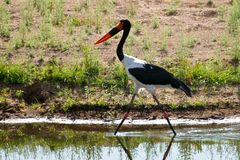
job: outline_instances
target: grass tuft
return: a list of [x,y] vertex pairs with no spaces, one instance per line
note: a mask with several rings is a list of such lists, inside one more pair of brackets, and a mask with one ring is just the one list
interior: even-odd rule
[[240,24],[240,1],[238,0],[233,0],[233,4],[230,10],[230,16],[228,24],[229,30],[229,31],[232,35],[236,36],[238,35],[240,31],[239,30],[240,26],[239,28]]
[[64,12],[64,1],[62,0],[55,0],[53,4],[55,5],[53,5],[52,16],[52,21],[53,25],[57,25],[59,26],[64,24],[65,17]]
[[4,3],[0,3],[0,36],[9,38],[10,36],[10,15],[8,11],[7,12],[6,7]]
[[160,22],[158,18],[154,18],[152,21],[152,25],[153,29],[155,29],[159,28],[160,24]]
[[180,2],[179,0],[172,0],[170,4],[166,9],[166,15],[169,16],[177,15],[177,9]]
[[[119,62],[115,62],[117,63],[114,63],[109,72],[106,73],[106,78],[105,76],[101,84],[101,85],[103,88],[112,90],[113,89],[121,89],[125,90],[127,88],[128,84],[128,78],[125,70],[123,66]],[[109,70],[108,68],[107,70]]]
[[23,67],[22,65],[10,64],[8,64],[0,63],[0,81],[1,81],[7,84],[25,84],[30,82],[31,80],[31,69]]

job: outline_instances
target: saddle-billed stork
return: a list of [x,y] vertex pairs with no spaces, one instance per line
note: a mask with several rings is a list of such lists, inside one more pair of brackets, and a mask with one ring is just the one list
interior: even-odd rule
[[[179,89],[185,92],[186,95],[190,97],[192,96],[190,88],[183,82],[175,77],[173,75],[163,68],[152,64],[149,64],[145,61],[123,53],[123,46],[127,38],[131,28],[131,24],[129,20],[120,20],[120,22],[116,26],[100,39],[94,44],[98,44],[102,42],[103,42],[112,37],[122,30],[123,30],[123,34],[121,39],[117,47],[117,55],[119,59],[123,64],[126,70],[128,77],[133,81],[135,85],[135,89],[127,111],[124,116],[121,122],[118,126],[114,134],[115,135],[127,117],[135,97],[137,94],[140,88],[144,88],[149,92],[150,92],[153,98],[157,103],[160,106],[160,104],[156,96],[156,90],[158,87],[165,86],[170,86],[174,88]],[[175,135],[177,134],[176,133],[171,124],[168,117],[169,117],[167,112],[161,107],[160,107],[162,111],[165,119],[166,119],[170,127],[174,134]]]

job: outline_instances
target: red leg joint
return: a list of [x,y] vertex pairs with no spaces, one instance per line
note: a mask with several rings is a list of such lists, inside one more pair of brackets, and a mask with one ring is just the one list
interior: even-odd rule
[[130,112],[125,112],[124,116],[124,120],[125,119],[128,117],[129,113]]
[[169,116],[169,115],[165,110],[163,113],[164,118],[168,118]]

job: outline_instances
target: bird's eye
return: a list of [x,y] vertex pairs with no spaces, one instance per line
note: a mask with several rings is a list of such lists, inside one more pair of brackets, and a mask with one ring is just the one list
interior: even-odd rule
[[117,27],[120,31],[121,30],[123,29],[123,22],[119,22],[116,26],[116,29]]

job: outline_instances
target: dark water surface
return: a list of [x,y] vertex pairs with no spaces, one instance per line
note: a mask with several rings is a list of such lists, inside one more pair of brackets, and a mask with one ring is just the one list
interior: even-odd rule
[[107,131],[95,131],[96,128],[86,129],[79,125],[29,124],[17,124],[19,125],[2,124],[0,127],[0,159],[3,160],[58,160],[62,159],[67,160],[126,160],[130,159],[137,160],[160,160],[165,158],[169,160],[240,160],[240,124],[228,125],[212,125],[204,127],[189,127],[175,128],[178,134],[174,139],[170,130],[169,129],[153,130],[145,129],[142,131],[125,131],[119,132],[118,136],[113,136],[113,130]]

